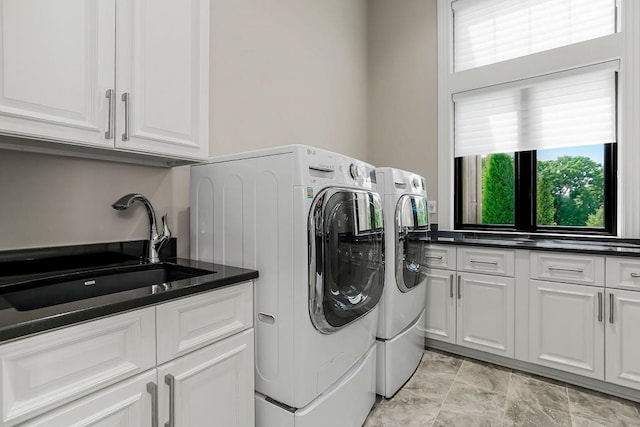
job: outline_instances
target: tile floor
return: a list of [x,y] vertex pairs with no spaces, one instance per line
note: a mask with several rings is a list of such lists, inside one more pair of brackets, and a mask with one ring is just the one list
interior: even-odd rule
[[364,427],[461,426],[564,426],[587,427],[610,426],[640,426],[640,404],[586,390],[578,387],[489,364],[444,353],[427,350],[417,371],[405,386],[390,400],[379,399],[366,420]]

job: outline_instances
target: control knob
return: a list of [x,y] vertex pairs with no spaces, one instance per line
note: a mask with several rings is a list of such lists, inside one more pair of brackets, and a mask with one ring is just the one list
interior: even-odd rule
[[357,179],[363,176],[364,172],[363,168],[361,165],[357,165],[353,163],[351,163],[349,167],[349,172],[350,176],[354,179]]

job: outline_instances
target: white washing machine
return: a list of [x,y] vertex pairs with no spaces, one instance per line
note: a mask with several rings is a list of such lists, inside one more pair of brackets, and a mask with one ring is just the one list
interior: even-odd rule
[[418,175],[398,169],[385,167],[376,169],[377,187],[384,200],[386,249],[386,267],[384,293],[381,301],[377,334],[377,393],[388,398],[392,397],[412,375],[417,368],[423,355],[425,334],[426,272],[423,266],[427,243],[426,237],[429,226],[428,208],[424,178]]
[[210,163],[191,167],[191,258],[259,270],[255,286],[254,318],[256,347],[256,426],[361,426],[375,400],[376,351],[375,339],[378,316],[378,304],[384,286],[384,232],[381,197],[374,191],[373,166],[357,160],[313,147],[294,145],[215,158]]

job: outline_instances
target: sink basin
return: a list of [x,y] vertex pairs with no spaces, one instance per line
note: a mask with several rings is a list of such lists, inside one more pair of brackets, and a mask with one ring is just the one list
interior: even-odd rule
[[[134,289],[157,286],[158,285],[168,288],[170,282],[211,274],[215,272],[166,263],[158,263],[96,270],[79,274],[74,274],[71,280],[69,276],[37,280],[23,284],[20,290],[3,293],[2,295],[17,311],[28,311],[51,306]],[[154,289],[149,293],[155,293]]]

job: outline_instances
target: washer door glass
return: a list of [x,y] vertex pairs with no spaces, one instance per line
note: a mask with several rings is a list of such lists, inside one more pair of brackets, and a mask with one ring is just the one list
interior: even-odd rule
[[310,267],[310,314],[313,325],[321,332],[330,333],[346,325],[364,315],[374,308],[379,301],[382,294],[384,281],[384,242],[382,204],[380,197],[375,193],[357,190],[337,189],[330,189],[320,192],[314,201],[309,219]]
[[425,197],[412,195],[405,195],[400,198],[396,207],[396,280],[398,287],[402,292],[406,292],[422,283],[426,280],[426,269],[422,266],[427,247],[427,232],[429,228],[427,201]]

